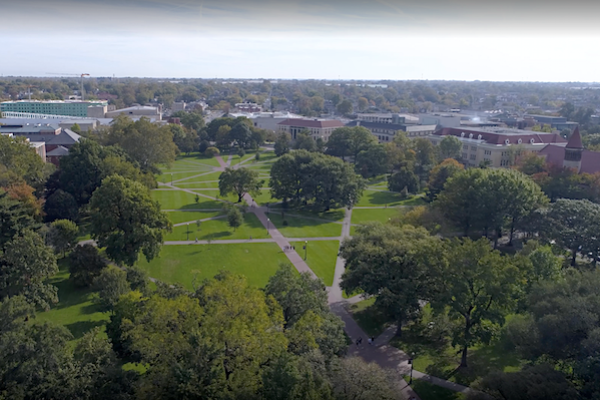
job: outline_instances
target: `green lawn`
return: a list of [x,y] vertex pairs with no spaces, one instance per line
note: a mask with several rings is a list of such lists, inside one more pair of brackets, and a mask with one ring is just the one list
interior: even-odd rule
[[181,183],[174,185],[181,188],[190,189],[209,188],[218,189],[218,184],[219,184],[218,180],[214,180],[214,181],[199,182]]
[[176,211],[174,212],[167,212],[170,221],[174,224],[182,223],[187,222],[194,222],[202,219],[214,217],[222,213],[220,211],[208,212],[203,212],[187,211],[189,212],[182,211],[180,212]]
[[[424,309],[422,321],[408,326],[403,329],[402,339],[393,338],[390,344],[399,348],[409,354],[414,354],[414,368],[419,371],[464,385],[470,386],[492,371],[516,372],[522,368],[522,362],[514,351],[507,351],[498,340],[489,345],[479,344],[469,349],[468,356],[468,368],[457,370],[460,360],[459,349],[450,346],[450,339],[439,335],[434,326],[441,323],[439,319],[437,320],[432,317],[430,309],[427,305]],[[432,331],[429,324],[431,322],[435,323]]]
[[91,289],[83,289],[77,288],[68,280],[69,274],[67,260],[63,259],[59,261],[60,272],[48,281],[58,288],[59,303],[52,306],[51,310],[44,312],[39,312],[36,319],[39,321],[49,321],[66,326],[71,332],[75,339],[79,339],[87,332],[97,326],[102,326],[109,320],[109,314],[101,312],[98,306],[92,302],[92,297],[93,293]]
[[[339,246],[339,241],[335,240],[333,241],[311,241],[307,243],[306,260],[307,264],[316,275],[323,280],[326,286],[331,286],[333,283],[335,268]],[[296,252],[304,259],[305,252],[303,248],[306,244],[303,242],[291,242],[296,248]]]
[[175,185],[177,180],[188,178],[197,175],[205,173],[210,171],[210,167],[203,168],[201,167],[198,169],[182,172],[165,172],[162,174],[157,176],[157,181],[164,183],[170,183],[172,180]]
[[268,213],[270,220],[285,237],[293,238],[314,237],[337,237],[341,235],[341,231],[342,225],[332,222],[328,222],[304,218],[298,217],[293,217],[286,215],[284,217],[287,222],[287,226],[284,226],[283,220],[281,213]]
[[160,202],[162,209],[221,209],[224,203],[212,200],[200,196],[198,204],[195,201],[195,195],[183,191],[175,190],[155,190],[151,192],[154,199]]
[[281,211],[285,211],[286,214],[303,216],[328,220],[333,221],[343,221],[345,214],[345,209],[342,208],[338,209],[332,209],[328,211],[324,212],[320,211],[315,211],[309,208],[293,208],[283,209],[281,203],[274,208],[270,210],[275,213],[281,213]]
[[269,237],[265,228],[254,214],[247,212],[244,216],[244,224],[235,230],[229,226],[226,218],[207,221],[201,223],[199,228],[195,223],[189,223],[189,236],[187,232],[188,228],[186,225],[173,228],[173,232],[165,235],[164,240],[169,241],[196,240],[209,240],[248,239],[251,237],[255,239]]
[[257,204],[262,205],[266,205],[267,203],[272,204],[277,203],[279,200],[271,198],[270,189],[263,189],[258,196],[254,197],[253,197]]
[[[233,156],[232,160],[231,166],[233,166],[250,159],[254,159],[256,153],[253,151],[249,151],[251,152],[247,152],[244,156],[240,158],[237,154]],[[252,161],[250,161],[243,165],[245,166],[248,165],[251,165]]]
[[365,190],[362,197],[356,205],[360,207],[379,206],[384,206],[386,205],[391,206],[402,205],[407,201],[402,199],[400,193],[385,191],[381,191]]
[[[462,400],[467,399],[465,395],[459,392],[455,392],[450,390],[430,383],[422,380],[413,379],[412,388],[414,390],[421,400]],[[408,383],[408,376],[405,378]]]
[[350,311],[352,314],[354,319],[365,332],[368,335],[377,337],[384,331],[388,324],[388,320],[379,312],[374,308],[375,297],[373,297],[361,301],[350,306]]
[[176,186],[184,184],[194,183],[201,182],[218,180],[222,172],[218,171],[214,172],[205,173],[207,172],[201,172],[197,174],[194,175],[196,175],[203,174],[200,176],[198,176],[191,178],[183,180],[174,184]]
[[[193,167],[198,166],[210,166],[219,167],[220,165],[215,157],[208,158],[196,152],[197,153],[191,153],[188,155],[180,155],[177,159],[170,167],[170,169],[181,169]],[[169,166],[165,165],[158,166],[164,171],[168,170]]]
[[382,223],[386,223],[389,219],[395,217],[404,210],[401,208],[393,208],[389,208],[375,209],[354,209],[352,212],[352,218],[351,222],[354,224],[361,224],[372,221],[377,221]]
[[196,275],[196,282],[201,283],[203,279],[211,278],[221,270],[226,270],[246,276],[250,285],[258,287],[264,287],[269,279],[278,269],[280,262],[287,262],[287,258],[278,246],[274,243],[251,243],[247,244],[163,246],[160,256],[149,263],[141,256],[138,265],[148,271],[150,276],[170,283],[181,283],[188,289],[193,289],[192,281]]

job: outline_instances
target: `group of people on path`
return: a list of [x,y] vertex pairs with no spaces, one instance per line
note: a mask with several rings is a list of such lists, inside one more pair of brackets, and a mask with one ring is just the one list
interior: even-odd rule
[[291,250],[295,250],[295,246],[287,245],[285,246],[284,247],[284,251]]
[[[357,347],[361,347],[360,346],[362,343],[362,337],[359,337],[355,342]],[[370,345],[374,345],[375,339],[375,337],[369,337],[368,340],[368,344]]]

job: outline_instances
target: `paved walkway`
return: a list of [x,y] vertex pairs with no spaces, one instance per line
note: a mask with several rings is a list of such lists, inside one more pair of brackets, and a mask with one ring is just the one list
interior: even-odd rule
[[[344,299],[339,285],[344,272],[345,260],[338,255],[335,268],[333,285],[327,288],[328,294],[328,302],[333,313],[340,317],[345,325],[345,330],[353,343],[348,350],[348,355],[361,357],[368,362],[374,362],[383,368],[394,370],[398,373],[397,385],[404,398],[419,400],[418,396],[402,377],[411,372],[406,353],[388,344],[395,334],[395,327],[390,327],[375,339],[374,345],[368,345],[368,337],[352,317],[348,309],[349,305],[364,300],[360,294],[349,299]],[[345,215],[342,223],[342,232],[341,237],[295,238],[285,238],[269,219],[266,214],[268,207],[257,207],[251,195],[245,194],[244,199],[249,206],[247,211],[254,213],[269,233],[270,237],[266,239],[210,240],[210,244],[252,243],[267,243],[274,242],[282,249],[294,267],[300,272],[306,272],[316,278],[316,276],[303,259],[294,250],[284,251],[291,243],[298,241],[319,240],[340,240],[340,245],[345,238],[350,237],[352,210],[345,210]],[[418,371],[413,371],[413,378],[427,381],[431,383],[454,391],[466,393],[472,389],[445,380],[427,375]],[[220,165],[213,171],[221,171],[230,166],[232,159],[231,154],[226,163],[219,154],[216,158]],[[187,244],[208,244],[208,241],[170,241],[164,245]],[[380,209],[389,207],[355,207],[355,209]],[[362,338],[362,344],[358,346],[354,344],[358,338]],[[233,167],[238,168],[250,160],[251,158]],[[194,194],[199,194],[189,190],[176,188]],[[298,215],[298,217],[313,219],[317,218]],[[174,188],[171,183],[162,185]],[[408,207],[412,206],[397,206],[392,208]],[[199,196],[212,198],[204,194]],[[189,209],[176,211],[194,211]]]

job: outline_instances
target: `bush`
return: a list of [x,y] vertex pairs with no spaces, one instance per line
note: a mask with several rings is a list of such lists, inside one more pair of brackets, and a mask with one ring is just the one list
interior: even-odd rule
[[282,226],[288,226],[289,224],[287,220],[283,220],[282,224],[284,225]]
[[213,157],[219,155],[220,153],[219,149],[218,149],[215,147],[209,147],[204,151],[205,156],[209,157]]
[[210,143],[208,141],[204,140],[200,142],[199,147],[199,151],[201,154],[205,154],[206,150],[210,147]]
[[243,148],[239,148],[238,152],[237,153],[237,154],[240,158],[245,156],[246,153],[244,149]]
[[257,153],[255,155],[255,160],[258,161],[259,161],[261,157],[259,152],[257,150]]

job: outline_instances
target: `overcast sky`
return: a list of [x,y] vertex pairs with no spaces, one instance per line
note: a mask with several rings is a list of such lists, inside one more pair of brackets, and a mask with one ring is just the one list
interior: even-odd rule
[[600,10],[599,1],[508,0],[235,0],[0,0],[0,75],[44,76],[48,73],[89,73],[93,76],[184,77],[215,78],[381,79],[419,79],[525,81],[600,81],[600,25],[597,21]]

